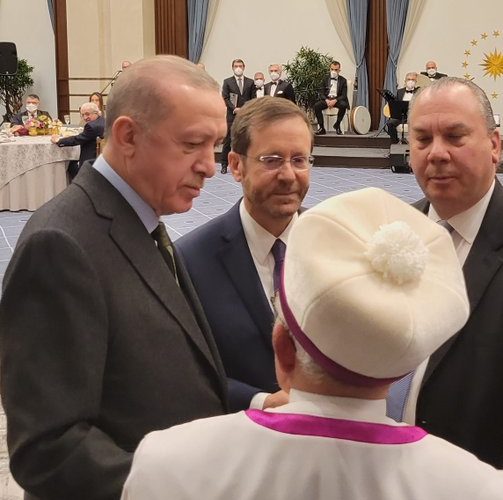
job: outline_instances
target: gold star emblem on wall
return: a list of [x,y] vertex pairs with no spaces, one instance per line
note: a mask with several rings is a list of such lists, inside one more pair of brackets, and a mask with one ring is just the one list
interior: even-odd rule
[[465,50],[464,54],[465,56],[469,56],[471,55],[471,51],[469,50]]
[[470,42],[472,46],[477,46],[478,42],[478,40],[474,39],[472,40],[470,41],[472,42]]
[[499,95],[497,92],[492,92],[491,96],[493,100],[494,99],[497,99]]
[[481,35],[481,39],[485,40],[486,39],[488,38],[488,34],[486,33],[482,33]]
[[499,30],[495,30],[494,32],[493,30],[493,36],[495,37],[499,37],[501,33],[500,32]]
[[464,74],[463,77],[468,80],[472,80],[473,79],[471,75],[472,74],[469,74],[468,72]]
[[483,67],[485,71],[484,76],[492,76],[495,81],[497,77],[503,76],[503,53],[496,49],[488,54],[484,54],[484,58],[483,63],[479,65]]
[[469,62],[465,61],[462,63],[462,67],[466,69],[468,65],[468,63]]

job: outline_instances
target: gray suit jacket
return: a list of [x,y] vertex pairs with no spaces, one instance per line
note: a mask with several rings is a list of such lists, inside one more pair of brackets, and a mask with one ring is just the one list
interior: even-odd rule
[[[470,317],[465,326],[430,358],[417,402],[417,423],[433,434],[441,437],[473,453],[483,460],[498,468],[503,468],[503,274],[503,186],[496,180],[495,189],[479,231],[463,268],[471,309]],[[424,199],[415,206],[427,213],[428,202]]]
[[0,313],[1,390],[8,421],[8,441],[13,475],[24,489],[42,499],[118,499],[137,445],[146,433],[199,418],[223,413],[227,406],[224,372],[204,315],[183,265],[177,261],[181,289],[177,286],[153,240],[131,207],[102,175],[86,164],[75,181],[66,190],[35,213],[23,231],[5,276]]

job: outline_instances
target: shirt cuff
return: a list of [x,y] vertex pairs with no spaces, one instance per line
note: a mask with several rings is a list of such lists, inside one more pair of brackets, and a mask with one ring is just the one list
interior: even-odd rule
[[263,392],[259,392],[253,396],[252,400],[251,400],[249,408],[252,409],[258,409],[262,411],[265,400],[270,393]]

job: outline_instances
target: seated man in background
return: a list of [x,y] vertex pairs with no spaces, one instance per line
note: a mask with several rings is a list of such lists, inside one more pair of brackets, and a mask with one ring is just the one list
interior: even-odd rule
[[337,61],[333,61],[330,66],[330,73],[327,77],[323,88],[320,92],[320,100],[315,103],[314,109],[319,128],[315,135],[325,135],[326,131],[324,125],[324,119],[322,111],[328,108],[337,108],[338,112],[336,121],[333,127],[338,135],[343,134],[340,126],[346,112],[349,108],[349,104],[347,96],[347,81],[344,77],[340,75],[340,63]]
[[439,73],[437,70],[437,64],[435,61],[431,60],[425,64],[426,71],[421,72],[422,75],[428,76],[429,79],[433,81],[437,80],[441,78],[449,76],[447,74]]
[[26,99],[25,104],[25,110],[18,113],[11,118],[11,131],[15,132],[23,127],[24,123],[28,120],[33,119],[37,119],[38,116],[44,115],[51,119],[50,114],[46,111],[39,110],[40,100],[39,96],[35,94],[29,94]]
[[330,198],[301,215],[291,232],[276,306],[279,314],[273,332],[278,380],[285,391],[290,391],[290,404],[266,411],[254,410],[196,421],[147,435],[138,447],[122,496],[123,500],[164,500],[167,496],[181,500],[197,499],[352,500],[454,499],[459,500],[501,500],[503,489],[503,474],[467,452],[416,427],[397,423],[385,416],[385,398],[391,382],[414,368],[461,327],[469,316],[469,305],[462,274],[449,233],[412,207],[380,189],[370,188]]
[[[405,86],[397,90],[396,100],[401,101],[410,101],[415,93],[420,89],[417,86],[417,72],[410,72],[406,74],[405,81]],[[400,119],[391,117],[388,121],[386,127],[387,125],[388,135],[391,137],[392,143],[398,143],[399,141],[397,131],[397,126],[401,123]],[[406,124],[406,116],[404,122]]]
[[231,409],[235,411],[253,406],[260,408],[277,404],[276,395],[284,400],[284,393],[267,395],[261,392],[273,393],[279,390],[275,376],[271,332],[274,319],[271,301],[279,281],[274,276],[281,250],[288,242],[288,237],[308,189],[312,159],[313,137],[309,120],[301,109],[287,100],[266,96],[246,103],[235,119],[232,129],[232,151],[229,155],[229,164],[234,178],[242,184],[243,198],[226,213],[212,220],[176,241],[176,246],[183,258],[209,321],[228,377]]
[[95,159],[97,155],[97,139],[104,136],[105,121],[97,105],[93,102],[85,102],[80,109],[80,114],[85,124],[83,131],[77,135],[63,138],[58,135],[51,136],[51,142],[61,147],[70,146],[80,146],[80,154],[78,162],[70,162],[68,170],[70,181],[74,178],[80,168],[85,161]]
[[281,79],[283,69],[282,65],[278,64],[271,64],[268,68],[269,73],[271,81],[266,84],[264,90],[266,95],[269,95],[277,97],[283,97],[288,99],[294,103],[296,103],[295,94],[292,84],[287,81]]

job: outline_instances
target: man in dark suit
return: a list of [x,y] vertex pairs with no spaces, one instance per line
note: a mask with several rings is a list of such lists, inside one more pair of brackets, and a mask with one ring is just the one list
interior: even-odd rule
[[244,75],[245,64],[242,59],[234,59],[232,62],[233,76],[224,80],[222,88],[222,93],[227,109],[227,133],[222,147],[221,160],[221,174],[227,173],[228,163],[228,155],[231,149],[231,128],[236,115],[241,107],[248,101],[253,98],[254,81]]
[[431,433],[440,436],[473,453],[479,458],[498,468],[503,468],[503,338],[503,229],[501,223],[503,215],[503,188],[495,177],[496,168],[500,160],[501,148],[500,137],[489,101],[481,89],[468,80],[448,77],[439,80],[421,91],[413,101],[409,116],[409,129],[411,165],[418,182],[427,197],[416,206],[434,220],[449,224],[454,244],[464,273],[471,309],[469,320],[453,339],[445,344],[415,373],[405,414],[405,421],[415,421]]
[[243,185],[243,198],[226,213],[179,239],[175,243],[183,258],[206,313],[228,376],[231,408],[235,410],[248,408],[253,399],[254,407],[271,406],[284,402],[284,394],[257,394],[263,392],[272,393],[278,390],[274,369],[274,358],[271,340],[273,313],[271,301],[275,291],[274,272],[275,267],[274,246],[286,243],[291,228],[297,217],[303,198],[308,190],[313,142],[311,127],[305,113],[288,100],[266,96],[246,104],[237,116],[232,129],[232,151],[229,156],[229,164],[234,178]]
[[425,64],[426,71],[422,72],[421,73],[421,74],[426,76],[432,81],[433,81],[449,76],[446,74],[444,74],[437,71],[437,64],[435,61],[431,60]]
[[[136,446],[146,433],[206,416],[220,414],[226,410],[226,386],[223,368],[207,322],[187,273],[171,245],[160,215],[188,211],[207,178],[215,174],[214,147],[226,136],[225,109],[217,82],[189,62],[175,56],[158,56],[135,63],[119,76],[108,98],[106,129],[107,142],[103,154],[92,165],[87,161],[73,183],[64,192],[37,211],[24,228],[6,273],[0,309],[1,394],[7,417],[10,464],[15,480],[30,493],[30,498],[86,500],[119,499]],[[197,92],[197,104],[191,97]]]
[[24,126],[23,118],[28,119],[36,119],[42,115],[47,116],[50,120],[51,118],[50,114],[46,111],[39,110],[40,100],[39,96],[35,94],[29,94],[26,99],[25,104],[25,110],[18,113],[11,118],[11,124],[13,133],[14,132]]
[[[415,93],[420,89],[417,86],[417,72],[410,72],[406,74],[404,87],[397,89],[396,101],[410,101]],[[404,120],[400,117],[395,117],[391,116],[388,120],[386,124],[389,136],[391,137],[392,143],[398,143],[399,141],[397,131],[397,126]],[[407,117],[405,117],[405,124]]]
[[336,121],[334,125],[334,129],[338,135],[342,134],[340,126],[346,112],[349,108],[349,104],[347,96],[347,81],[344,77],[340,75],[340,63],[337,61],[333,61],[330,66],[330,75],[327,76],[324,87],[320,91],[320,100],[315,103],[314,108],[319,127],[315,135],[325,135],[326,133],[322,111],[328,108],[337,108],[338,112]]
[[295,94],[293,87],[289,82],[281,79],[283,69],[281,64],[271,64],[268,69],[271,81],[266,84],[264,89],[265,95],[271,95],[271,96],[287,98],[295,104],[296,103]]
[[81,116],[85,123],[83,131],[77,135],[62,138],[58,135],[53,135],[50,141],[61,147],[70,146],[80,146],[80,154],[78,162],[71,162],[68,169],[70,180],[73,180],[78,171],[85,161],[95,159],[97,147],[97,138],[104,138],[104,132],[105,122],[97,105],[91,102],[86,102],[81,106],[80,111]]
[[263,73],[261,72],[256,72],[254,76],[254,86],[252,90],[252,98],[259,98],[264,97],[265,93],[264,86],[265,78]]

